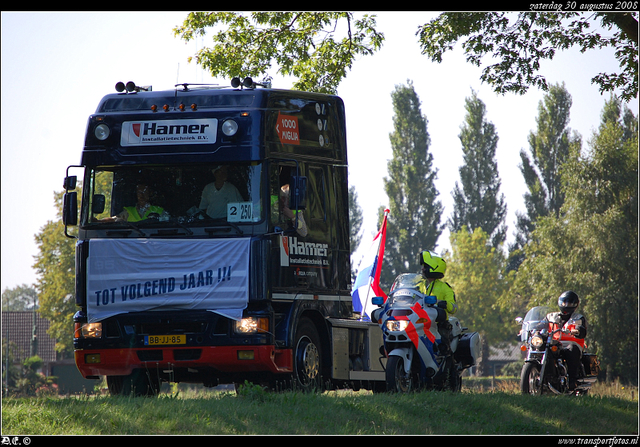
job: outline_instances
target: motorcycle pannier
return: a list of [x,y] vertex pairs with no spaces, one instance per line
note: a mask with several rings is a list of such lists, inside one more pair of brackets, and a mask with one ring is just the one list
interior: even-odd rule
[[480,338],[477,332],[463,334],[459,342],[456,350],[454,356],[456,360],[462,363],[462,367],[465,368],[475,365],[480,355]]
[[584,368],[586,376],[597,376],[600,371],[599,364],[599,360],[597,359],[597,355],[593,354],[583,353],[582,357],[582,361]]

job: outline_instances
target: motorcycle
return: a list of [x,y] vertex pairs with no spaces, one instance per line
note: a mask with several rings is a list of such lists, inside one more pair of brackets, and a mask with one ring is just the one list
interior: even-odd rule
[[[546,393],[551,393],[561,395],[586,395],[599,374],[599,363],[597,355],[584,352],[582,346],[574,339],[566,328],[570,328],[572,323],[571,319],[564,325],[549,306],[537,306],[529,310],[523,319],[519,316],[515,321],[523,326],[519,334],[522,342],[521,350],[526,353],[525,362],[521,372],[520,387],[522,394],[540,395]],[[569,390],[568,363],[561,356],[562,347],[571,343],[578,345],[582,353],[575,390]]]
[[[446,311],[439,306],[435,296],[422,294],[419,290],[419,284],[422,279],[421,274],[405,273],[396,278],[386,301],[381,297],[376,297],[371,301],[379,307],[371,313],[371,319],[381,327],[383,334],[383,345],[380,353],[387,357],[385,376],[387,391],[398,392],[409,392],[421,389],[430,389],[458,391],[461,389],[461,375],[464,370],[474,365],[480,354],[480,338],[477,332],[467,333],[468,328],[462,327],[457,317],[447,317]],[[448,323],[449,344],[443,343],[438,327],[438,323]]]

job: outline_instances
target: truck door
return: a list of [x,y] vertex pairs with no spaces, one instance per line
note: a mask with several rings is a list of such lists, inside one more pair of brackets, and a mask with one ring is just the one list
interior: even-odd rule
[[[270,227],[276,234],[277,246],[275,255],[277,268],[280,270],[274,286],[308,291],[313,290],[324,290],[332,288],[330,271],[332,249],[331,242],[331,234],[327,217],[327,182],[323,167],[310,167],[302,163],[281,162],[272,164],[270,173],[271,217]],[[295,205],[291,198],[296,180],[300,184],[306,184],[305,193],[301,202]]]

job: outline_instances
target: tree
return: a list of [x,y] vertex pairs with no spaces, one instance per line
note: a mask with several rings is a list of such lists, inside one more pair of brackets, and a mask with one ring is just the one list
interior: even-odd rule
[[[538,73],[541,61],[553,59],[557,51],[576,46],[582,51],[612,47],[620,64],[620,73],[600,73],[592,79],[603,93],[621,89],[621,98],[626,101],[638,96],[638,26],[637,13],[543,12],[503,13],[444,13],[418,29],[417,36],[423,53],[439,64],[444,53],[452,48],[457,41],[467,37],[463,45],[468,61],[480,67],[484,55],[494,56],[499,62],[484,68],[481,79],[493,86],[497,93],[515,92],[522,94],[531,86],[547,89],[546,79]],[[364,15],[361,19],[354,20],[353,14],[346,12],[255,12],[246,17],[242,13],[219,12],[191,12],[181,26],[174,27],[174,34],[187,42],[205,34],[208,27],[222,27],[213,37],[214,46],[202,48],[195,56],[196,62],[216,76],[264,76],[275,61],[279,73],[296,77],[295,89],[333,93],[359,55],[371,55],[381,48],[385,36],[376,30],[375,16]],[[590,30],[597,20],[606,31],[614,30],[613,35],[606,37]],[[346,24],[342,39],[334,39],[339,33],[339,24]]]
[[[496,12],[466,13],[444,13],[428,23],[420,27],[417,33],[422,51],[434,61],[440,63],[445,52],[452,49],[459,40],[466,38],[462,45],[467,61],[480,67],[486,55],[496,62],[483,68],[481,79],[492,86],[497,93],[515,92],[522,95],[532,86],[548,90],[546,78],[538,73],[542,61],[553,59],[557,51],[576,46],[583,53],[589,50],[613,47],[620,66],[620,73],[600,73],[591,80],[598,85],[601,92],[612,92],[617,89],[621,89],[621,97],[625,102],[637,97],[638,89],[638,13],[576,12],[561,12],[545,11],[512,13]],[[613,36],[605,36],[590,30],[597,20],[605,31],[614,30]]]
[[272,66],[272,61],[278,65],[277,72],[286,76],[290,75],[297,78],[293,89],[326,93],[335,93],[338,85],[357,58],[363,55],[371,55],[381,48],[385,35],[376,31],[375,16],[366,15],[356,20],[351,12],[254,12],[249,14],[226,12],[191,12],[182,24],[174,29],[174,34],[187,42],[206,33],[206,28],[224,25],[213,37],[214,47],[203,47],[196,55],[196,62],[215,76],[231,77],[238,76],[264,76]]
[[477,228],[482,228],[490,237],[490,244],[497,249],[505,241],[506,235],[506,227],[504,223],[507,210],[503,193],[499,195],[500,181],[496,158],[496,152],[498,136],[494,125],[486,120],[486,108],[484,104],[477,96],[477,92],[472,92],[472,98],[466,98],[465,107],[467,114],[459,136],[462,146],[464,165],[459,168],[462,187],[456,182],[453,194],[454,202],[453,216],[448,221],[449,229],[454,233],[460,231],[464,225],[472,232]]
[[[350,186],[349,189],[349,220],[350,242],[350,254],[353,255],[360,245],[362,238],[361,230],[363,221],[363,216],[361,207],[359,206],[357,193],[354,186]],[[352,276],[356,275],[352,265]]]
[[381,283],[389,287],[397,274],[418,269],[418,254],[424,250],[433,250],[444,226],[440,223],[443,210],[443,204],[437,200],[439,193],[434,185],[438,169],[433,166],[433,156],[429,151],[430,139],[427,130],[427,118],[421,114],[420,101],[413,87],[412,81],[408,81],[408,85],[397,85],[392,95],[394,129],[390,136],[393,157],[387,164],[389,176],[384,178],[384,188],[389,200],[390,215],[388,219],[384,266],[381,276]]
[[35,236],[39,252],[35,257],[34,267],[38,276],[36,287],[39,294],[41,315],[50,321],[49,333],[57,341],[56,350],[64,355],[72,353],[73,347],[73,316],[76,309],[74,296],[75,288],[75,241],[64,236],[64,226],[61,218],[62,212],[62,201],[63,193],[53,193],[58,213],[58,221],[48,221]]
[[597,352],[608,380],[619,378],[637,383],[638,287],[638,150],[638,120],[627,110],[621,117],[620,104],[615,98],[605,104],[600,127],[590,142],[591,149],[586,153],[573,153],[566,163],[563,175],[565,202],[558,217],[553,214],[540,218],[532,234],[531,242],[525,247],[526,259],[519,268],[513,292],[518,298],[513,306],[521,308],[541,304],[556,306],[558,296],[565,290],[574,290],[581,298],[580,310],[588,319],[590,350]]
[[509,281],[514,275],[505,277],[502,272],[505,261],[501,251],[490,246],[488,234],[480,227],[475,228],[472,233],[465,225],[460,231],[451,234],[450,239],[453,254],[446,253],[447,267],[445,279],[454,289],[459,310],[455,315],[463,325],[481,333],[482,357],[478,365],[479,375],[483,375],[487,373],[485,365],[489,354],[489,346],[495,346],[505,341],[509,335],[504,313],[499,312],[499,304],[508,289]]
[[516,268],[522,261],[522,249],[528,240],[537,220],[541,217],[551,214],[558,216],[565,199],[561,179],[562,166],[568,159],[572,152],[579,152],[581,148],[581,139],[579,135],[572,134],[568,126],[572,101],[571,96],[564,85],[557,84],[552,86],[538,106],[537,129],[528,135],[529,149],[529,155],[524,149],[520,151],[521,162],[520,169],[528,190],[524,197],[526,214],[516,212],[517,217],[515,242],[510,248],[511,252],[519,252],[513,257],[518,259],[514,261],[512,268]]
[[21,286],[17,286],[12,289],[6,288],[2,293],[2,311],[29,311],[34,309],[38,310],[38,305],[37,300],[38,296],[34,287],[23,284]]

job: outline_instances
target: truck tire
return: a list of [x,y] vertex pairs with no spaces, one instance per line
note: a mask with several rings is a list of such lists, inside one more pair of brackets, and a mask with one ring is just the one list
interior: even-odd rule
[[109,391],[112,396],[123,395],[127,396],[131,395],[136,396],[156,396],[159,392],[160,386],[160,382],[158,378],[154,378],[152,374],[142,370],[134,370],[129,376],[107,376],[107,383]]
[[317,329],[311,320],[307,318],[301,318],[297,327],[294,339],[293,351],[294,371],[293,375],[294,389],[300,389],[306,392],[317,390],[321,390],[322,382],[322,355],[320,339]]

